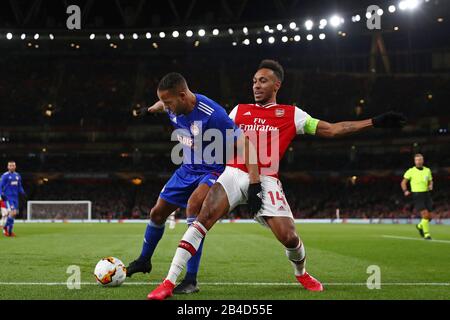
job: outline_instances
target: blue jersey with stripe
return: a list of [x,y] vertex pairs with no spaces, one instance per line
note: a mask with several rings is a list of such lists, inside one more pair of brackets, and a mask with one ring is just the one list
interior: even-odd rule
[[[196,98],[196,104],[193,110],[188,114],[177,115],[168,110],[167,111],[172,124],[176,130],[176,137],[183,147],[183,167],[190,172],[196,174],[201,174],[215,172],[222,173],[224,169],[226,161],[225,156],[225,143],[227,135],[227,130],[232,133],[240,134],[240,130],[229,117],[224,108],[214,101],[203,95],[199,94],[195,94]],[[213,161],[204,158],[203,154],[209,154],[209,151],[205,153],[205,148],[217,140],[213,139],[211,141],[203,141],[203,136],[208,129],[216,129],[220,131],[224,141],[222,152],[223,157],[215,156],[214,152],[211,153],[214,157]]]
[[18,200],[19,194],[25,194],[25,192],[22,185],[22,179],[19,173],[15,172],[9,172],[9,171],[4,173],[1,177],[0,184],[1,194],[6,196],[7,200],[16,201]]

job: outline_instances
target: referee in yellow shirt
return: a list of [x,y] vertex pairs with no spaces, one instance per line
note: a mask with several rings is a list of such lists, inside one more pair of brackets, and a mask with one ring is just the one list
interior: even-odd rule
[[[427,167],[424,166],[424,159],[423,155],[418,153],[414,157],[415,166],[407,170],[404,175],[401,183],[401,187],[406,197],[410,196],[412,194],[415,209],[421,213],[422,220],[416,227],[422,237],[427,240],[431,240],[430,229],[430,222],[432,218],[432,207],[433,205],[430,193],[433,189],[433,182],[431,170]],[[408,189],[407,183],[410,182],[411,193]]]

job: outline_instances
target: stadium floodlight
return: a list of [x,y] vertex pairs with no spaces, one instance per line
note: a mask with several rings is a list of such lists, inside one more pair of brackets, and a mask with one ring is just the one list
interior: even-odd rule
[[124,36],[121,32],[119,35],[119,39],[122,40],[124,40]]
[[10,32],[9,31],[6,35],[6,39],[11,40],[13,38],[13,34]]
[[273,44],[275,42],[275,38],[272,36],[268,38],[268,42],[271,44]]
[[278,31],[281,31],[283,29],[283,25],[281,24],[277,24],[276,28],[277,28]]
[[313,40],[313,35],[312,34],[308,34],[307,36],[307,40],[309,41]]
[[269,25],[265,25],[264,27],[264,31],[269,32],[270,32],[270,28]]
[[372,13],[370,12],[366,12],[366,18],[369,19],[372,17]]
[[261,38],[257,38],[257,41],[256,39],[257,44],[262,44],[262,42],[263,42]]
[[419,5],[419,0],[402,0],[404,1],[400,1],[399,5],[398,5],[400,10],[411,10],[416,9]]
[[216,36],[219,35],[219,31],[217,28],[213,30],[212,33],[215,37]]
[[174,38],[178,38],[179,36],[179,32],[176,30],[172,32],[172,37]]
[[377,10],[377,14],[378,16],[382,16],[384,12],[383,9],[382,10],[381,8]]
[[165,38],[166,35],[165,32],[160,32],[159,35],[160,38]]
[[231,36],[234,32],[232,28],[229,28],[228,31],[228,32]]
[[237,42],[233,42],[232,44],[233,46],[237,46]]
[[49,39],[52,40],[54,40],[54,35],[50,33],[49,35]]
[[295,22],[291,22],[289,25],[290,29],[295,29],[297,26]]
[[299,42],[301,39],[300,35],[295,35],[294,37],[294,41]]
[[243,27],[243,29],[242,29],[244,34],[246,34],[247,35],[249,31],[247,27]]
[[282,42],[285,43],[288,41],[288,37],[287,36],[283,36],[282,38]]
[[406,1],[400,1],[399,5],[398,5],[400,10],[405,10],[407,9],[407,5]]
[[200,29],[198,32],[198,35],[201,37],[205,36],[206,32],[204,29]]
[[191,30],[187,30],[186,32],[186,36],[189,38],[193,36],[193,31]]
[[354,15],[356,16],[352,16],[352,22],[359,22],[361,17],[359,16],[361,15]]
[[110,40],[111,38],[110,34],[107,33],[105,36],[107,40]]
[[22,33],[20,37],[22,39],[20,40],[25,40],[26,38],[26,34],[24,33]]
[[243,44],[248,46],[250,44],[250,40],[249,39],[245,39],[243,42]]
[[34,36],[34,39],[37,40],[39,39],[39,35],[37,32]]
[[305,21],[305,25],[304,23],[306,29],[309,30],[311,30],[312,29],[314,24],[312,20],[308,19],[310,20]]
[[146,38],[149,39],[151,38],[151,33],[149,32],[146,33]]
[[327,19],[321,19],[319,23],[319,29],[324,29],[328,23]]
[[93,33],[89,35],[91,36],[89,38],[90,40],[94,40],[95,38],[95,34]]
[[391,13],[394,13],[396,10],[396,6],[395,5],[391,5],[388,7],[388,11]]
[[342,22],[342,18],[337,15],[335,15],[331,17],[329,21],[330,21],[330,25],[335,28],[337,28]]
[[132,38],[135,40],[139,39],[138,38],[138,34],[137,33],[133,33]]
[[324,40],[326,37],[327,36],[323,33],[321,33],[320,35],[319,33],[319,38],[320,40]]

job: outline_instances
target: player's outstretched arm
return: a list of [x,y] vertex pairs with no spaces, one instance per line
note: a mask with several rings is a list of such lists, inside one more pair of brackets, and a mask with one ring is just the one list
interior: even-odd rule
[[333,138],[348,135],[362,131],[371,128],[400,128],[404,126],[406,122],[406,118],[402,114],[390,111],[386,113],[382,114],[371,119],[362,120],[358,121],[347,121],[335,123],[329,123],[325,121],[321,120],[318,123],[316,131],[316,135],[323,137],[329,138]]
[[154,113],[163,112],[165,109],[164,105],[162,101],[158,101],[149,107],[142,107],[134,109],[133,110],[133,115],[139,117],[143,117],[150,113]]

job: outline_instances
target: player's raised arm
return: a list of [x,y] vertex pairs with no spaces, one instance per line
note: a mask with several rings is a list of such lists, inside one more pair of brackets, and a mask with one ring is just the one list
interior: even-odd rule
[[395,112],[390,111],[386,113],[382,114],[371,119],[367,119],[358,121],[347,121],[335,123],[329,123],[320,119],[316,127],[315,135],[328,138],[333,138],[348,135],[362,131],[371,128],[399,128],[403,127],[406,122],[406,118],[402,114]]
[[133,110],[133,115],[137,117],[143,117],[150,113],[155,113],[164,112],[165,110],[164,104],[163,102],[159,100],[151,106],[149,107],[142,107],[134,109]]

